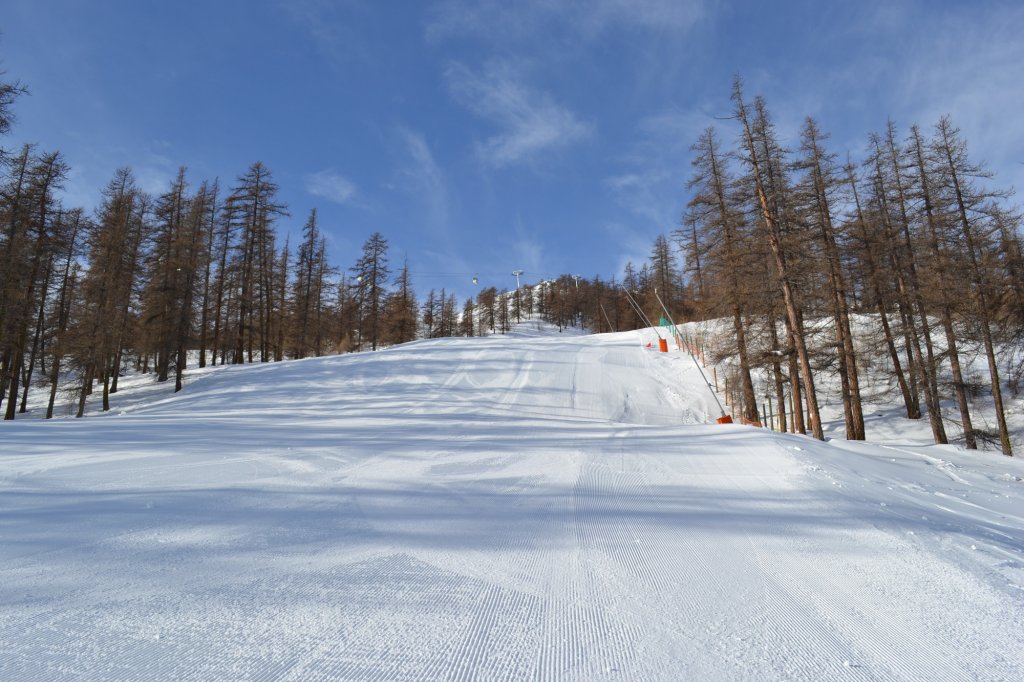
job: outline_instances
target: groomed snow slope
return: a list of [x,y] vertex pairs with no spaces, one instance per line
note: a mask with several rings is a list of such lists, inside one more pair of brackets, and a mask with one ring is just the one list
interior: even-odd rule
[[0,679],[387,680],[1024,679],[1024,466],[1001,456],[922,446],[827,443],[745,427],[704,425],[711,398],[688,357],[647,351],[636,333],[590,336],[550,335],[541,331],[504,337],[423,341],[380,352],[192,373],[184,393],[131,403],[119,393],[113,414],[97,418],[4,423],[0,434]]

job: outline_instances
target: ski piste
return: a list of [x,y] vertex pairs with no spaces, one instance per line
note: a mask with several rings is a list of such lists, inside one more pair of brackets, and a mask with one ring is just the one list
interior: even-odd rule
[[31,418],[4,424],[0,437],[0,679],[545,680],[1024,679],[1024,466],[997,454],[936,445],[881,409],[875,417],[876,442],[821,441],[744,426],[713,424],[718,409],[692,360],[680,352],[658,353],[641,332],[576,336],[533,323],[503,337],[425,340],[377,352],[191,371],[183,393],[127,379],[111,414],[47,422]]

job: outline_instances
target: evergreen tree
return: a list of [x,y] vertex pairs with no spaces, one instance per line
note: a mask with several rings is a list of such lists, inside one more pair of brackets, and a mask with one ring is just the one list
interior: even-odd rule
[[[0,80],[0,137],[8,134],[15,120],[13,105],[19,97],[28,93],[27,88],[18,81],[12,81]],[[5,160],[7,153],[2,146],[0,149],[0,162]],[[0,77],[4,76],[4,72],[0,72]]]
[[376,350],[383,334],[383,317],[384,303],[388,293],[387,284],[390,273],[388,265],[388,241],[378,232],[374,232],[363,245],[362,255],[352,270],[355,276],[360,308],[360,323],[359,327],[361,340],[369,341],[372,350]]
[[828,293],[834,325],[836,366],[840,379],[847,440],[862,440],[866,437],[861,402],[859,374],[850,319],[849,291],[840,251],[840,233],[834,221],[834,196],[841,184],[835,172],[834,154],[827,153],[822,144],[828,137],[821,133],[814,118],[807,118],[801,134],[801,157],[794,165],[805,174],[796,190],[804,224],[809,227],[822,258],[818,262],[823,265],[825,289]]
[[982,167],[971,162],[968,156],[966,144],[948,117],[942,117],[936,127],[936,133],[929,150],[934,174],[937,178],[939,199],[943,204],[940,208],[950,224],[949,230],[962,246],[959,250],[967,267],[967,280],[973,300],[965,309],[965,314],[980,332],[988,365],[998,428],[998,438],[1003,455],[1013,455],[1003,402],[1001,382],[994,341],[995,308],[993,298],[998,276],[989,264],[998,263],[998,226],[993,224],[990,206],[995,202],[1007,198],[1008,192],[986,191],[977,184],[977,180],[991,177]]
[[[206,237],[206,242],[202,260],[203,280],[200,298],[199,342],[199,355],[198,364],[200,368],[206,367],[209,335],[210,329],[210,318],[212,311],[211,296],[213,292],[211,285],[214,264],[219,261],[219,255],[215,248],[216,239],[219,227],[218,216],[220,211],[219,194],[219,184],[216,179],[213,184],[205,187],[205,193],[207,209],[203,231]],[[213,357],[214,365],[216,362],[216,348],[214,348]]]
[[313,208],[303,229],[303,240],[297,251],[292,298],[292,328],[293,346],[292,353],[295,358],[304,358],[310,353],[316,334],[314,330],[318,300],[320,296],[322,266],[320,262],[322,243],[317,220],[317,210]]
[[488,287],[480,291],[477,296],[477,307],[478,315],[477,334],[484,337],[489,330],[492,334],[496,330],[495,326],[497,319],[496,304],[497,292],[494,287]]
[[4,261],[6,272],[2,281],[3,300],[0,312],[0,383],[6,391],[6,409],[4,419],[13,420],[18,409],[19,390],[23,385],[26,390],[21,399],[21,412],[25,411],[25,404],[43,327],[45,306],[59,244],[61,210],[55,196],[69,170],[58,152],[32,157],[27,146],[16,163],[16,179],[3,196],[4,211],[7,215],[8,228],[4,245]]
[[953,381],[953,387],[961,418],[966,448],[977,449],[976,435],[972,422],[966,384],[964,378],[953,319],[960,277],[956,276],[956,259],[945,244],[944,225],[940,216],[933,185],[934,178],[930,176],[925,158],[926,152],[924,139],[918,127],[913,125],[905,152],[916,181],[914,193],[918,203],[917,220],[919,231],[929,255],[925,272],[929,284],[928,291],[933,302],[932,308],[937,310],[940,323],[946,338],[946,358],[949,362]]
[[275,256],[274,239],[274,224],[279,217],[287,214],[285,206],[277,202],[278,187],[273,181],[270,171],[260,162],[256,162],[238,180],[238,184],[227,199],[225,209],[238,239],[232,265],[237,291],[237,304],[234,315],[234,346],[232,363],[253,362],[255,344],[259,344],[261,362],[269,361],[270,342],[269,323],[274,306],[273,292]]
[[[652,282],[658,297],[674,318],[683,319],[684,311],[681,306],[680,295],[680,287],[677,259],[667,238],[663,235],[658,235],[655,240],[649,260]],[[657,304],[659,310],[661,305]]]
[[[755,99],[753,113],[743,101],[741,84],[738,79],[734,85],[735,116],[742,126],[742,161],[748,167],[763,234],[771,249],[782,296],[789,337],[795,349],[803,386],[794,381],[792,387],[795,403],[797,391],[802,387],[812,431],[815,438],[824,439],[817,398],[795,281],[797,273],[793,267],[790,246],[793,240],[787,238],[787,223],[792,219],[787,198],[788,186],[781,169],[783,152],[779,146],[762,100]],[[798,422],[802,410],[796,410],[794,416]],[[791,376],[795,376],[795,368],[791,368]]]
[[467,298],[463,306],[462,314],[459,321],[459,332],[461,336],[468,337],[474,336],[474,328],[475,306],[474,302],[472,298]]
[[130,343],[134,324],[131,308],[140,274],[140,257],[143,241],[149,229],[148,215],[150,208],[148,199],[137,187],[131,170],[125,167],[118,170],[104,191],[101,205],[87,238],[87,248],[89,268],[82,282],[83,307],[76,324],[72,356],[81,378],[77,416],[84,416],[87,395],[92,393],[94,380],[103,382],[103,411],[110,410],[109,396],[112,376],[118,373],[123,346]]
[[742,388],[742,412],[745,419],[754,422],[759,421],[757,405],[751,374],[751,362],[747,339],[746,307],[752,288],[745,275],[745,257],[751,247],[751,240],[742,210],[737,204],[735,180],[727,175],[722,152],[714,130],[710,127],[703,134],[693,149],[696,155],[692,163],[696,172],[689,185],[694,192],[685,222],[690,225],[693,236],[690,258],[699,263],[700,253],[704,254],[704,272],[709,273],[719,285],[723,306],[731,316],[739,365],[738,377]]
[[437,338],[438,334],[437,303],[437,294],[433,288],[428,293],[427,297],[422,307],[422,316],[421,320],[425,336],[428,338]]
[[[867,302],[875,311],[892,368],[893,373],[902,396],[908,419],[917,419],[921,417],[917,387],[912,360],[908,362],[906,372],[897,345],[896,336],[890,323],[890,307],[900,304],[885,270],[886,254],[881,250],[888,241],[881,227],[886,223],[876,214],[868,218],[870,207],[863,206],[853,163],[847,163],[845,168],[846,182],[849,188],[854,210],[850,228],[854,236],[853,243]],[[907,354],[912,351],[909,334],[904,339]]]
[[394,282],[395,290],[388,296],[385,306],[386,310],[385,337],[386,342],[390,344],[399,344],[415,340],[417,333],[417,302],[412,287],[408,264],[406,260]]
[[52,315],[55,321],[51,329],[49,381],[50,388],[46,419],[52,418],[60,377],[60,373],[67,346],[67,333],[73,310],[73,304],[75,300],[79,268],[77,260],[79,255],[79,235],[90,227],[83,215],[83,210],[79,208],[72,211],[65,217],[66,237],[64,241],[63,264],[63,272]]

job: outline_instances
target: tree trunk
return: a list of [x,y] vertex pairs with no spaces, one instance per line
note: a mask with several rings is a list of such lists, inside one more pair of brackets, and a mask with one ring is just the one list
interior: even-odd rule
[[[742,124],[749,156],[747,160],[751,166],[756,190],[756,199],[760,206],[764,229],[775,263],[782,295],[786,318],[789,323],[791,338],[795,348],[802,378],[802,386],[813,436],[820,440],[824,440],[824,436],[807,346],[802,334],[797,303],[786,254],[781,243],[780,237],[782,230],[768,201],[762,178],[762,165],[747,115],[747,111],[742,101],[738,81],[735,90],[738,117]],[[765,159],[765,163],[770,164],[770,160]]]
[[923,145],[916,127],[911,128],[914,144],[914,157],[921,185],[921,195],[928,236],[927,240],[935,266],[938,270],[940,304],[940,321],[946,336],[947,350],[953,381],[954,390],[961,418],[965,439],[965,446],[969,449],[977,449],[977,443],[970,414],[970,409],[960,363],[952,317],[949,289],[944,265],[946,259],[939,243],[938,229],[934,213],[934,206],[923,154]]
[[966,242],[980,322],[989,368],[1002,453],[1012,457],[1012,448],[1005,416],[998,366],[996,361],[990,323],[990,309],[985,290],[986,285],[978,261],[974,233],[968,216],[956,166],[953,159],[950,142],[946,135],[946,129],[942,128],[945,155],[948,163],[948,168],[955,192],[956,202],[962,230]]
[[[942,417],[938,386],[938,366],[931,337],[930,325],[917,274],[916,258],[910,233],[910,223],[907,211],[907,200],[901,172],[901,162],[894,135],[894,127],[890,122],[887,135],[888,153],[895,181],[894,186],[897,193],[897,203],[900,213],[900,229],[903,242],[900,248],[894,249],[895,253],[905,252],[906,262],[896,270],[899,276],[897,281],[903,287],[902,274],[905,268],[907,276],[905,294],[912,303],[920,320],[921,337],[924,341],[926,355],[922,356],[920,345],[915,342],[913,350],[925,384],[925,398],[934,439],[937,444],[948,444]],[[888,219],[888,213],[883,211],[883,219]],[[913,321],[913,312],[908,318]]]

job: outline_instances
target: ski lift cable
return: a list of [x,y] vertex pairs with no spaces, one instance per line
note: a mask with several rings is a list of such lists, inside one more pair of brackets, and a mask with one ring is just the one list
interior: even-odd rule
[[[627,299],[635,311],[644,323],[658,331],[652,321],[647,315],[629,290],[623,286],[623,290],[627,297]],[[658,334],[658,335],[660,339],[660,334]]]
[[626,295],[627,301],[632,309],[637,314],[641,321],[648,325],[649,325],[650,321],[631,295],[630,292],[623,287],[623,290]]
[[[700,365],[695,357],[687,346],[687,351],[701,376],[718,406],[722,417],[726,417],[726,412],[714,389]],[[678,328],[659,295],[655,287],[653,292],[667,319],[678,335]]]
[[626,293],[627,299],[634,310],[640,317],[642,321],[643,321],[654,330],[659,340],[663,339],[658,329],[644,312],[628,290],[623,285],[622,290]]
[[506,272],[456,271],[425,271],[409,270],[409,276],[415,280],[445,279],[460,280],[469,279],[473,285],[479,285],[483,282],[490,282],[501,281],[511,277],[517,278],[517,288],[528,285],[523,280],[527,278],[535,278],[540,283],[558,278],[557,276],[535,271],[517,269]]

